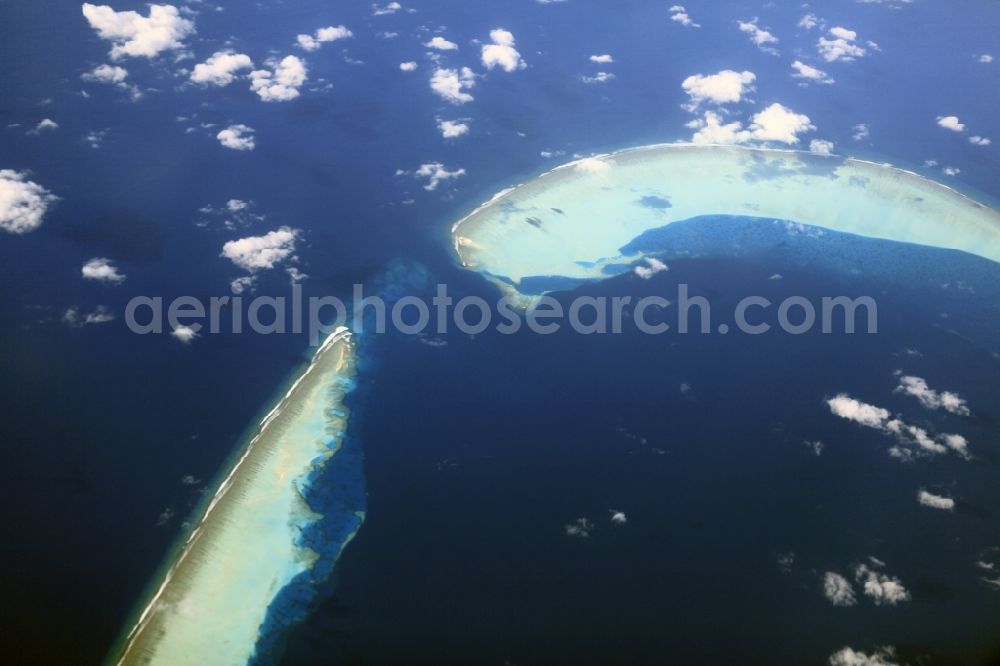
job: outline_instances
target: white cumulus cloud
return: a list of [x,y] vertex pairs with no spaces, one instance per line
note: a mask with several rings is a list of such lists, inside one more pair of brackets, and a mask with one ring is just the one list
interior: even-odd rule
[[442,163],[433,162],[422,164],[413,175],[418,178],[425,178],[427,181],[423,188],[428,191],[435,191],[442,182],[463,176],[467,173],[463,167],[452,171],[447,170]]
[[758,26],[758,18],[755,17],[749,21],[737,21],[738,25],[741,32],[748,34],[752,42],[763,51],[773,54],[777,54],[777,50],[772,46],[780,41],[772,33]]
[[809,151],[816,154],[827,155],[833,154],[832,153],[834,146],[833,142],[827,140],[817,139],[810,140]]
[[857,32],[838,26],[828,30],[831,38],[821,37],[817,43],[817,50],[826,62],[845,61],[849,62],[866,55],[866,49],[856,43]]
[[433,91],[445,100],[453,104],[463,104],[473,101],[473,96],[466,91],[475,86],[475,75],[469,67],[464,67],[460,70],[439,68],[434,71],[431,78],[430,86]]
[[264,102],[287,101],[297,98],[300,94],[299,89],[307,79],[307,71],[304,62],[296,56],[290,55],[275,64],[271,64],[273,70],[255,70],[251,72],[251,88]]
[[230,149],[242,151],[252,151],[256,148],[254,133],[254,129],[244,124],[234,124],[220,131],[216,137],[223,146]]
[[688,109],[693,110],[703,103],[708,102],[721,105],[740,102],[746,94],[755,90],[753,85],[756,79],[755,73],[748,71],[739,72],[732,70],[723,70],[715,74],[709,75],[696,74],[689,76],[682,82],[682,88],[691,98]]
[[372,6],[372,12],[373,16],[391,15],[401,10],[403,6],[398,2],[393,1],[381,6],[374,4]]
[[59,128],[59,124],[51,119],[49,118],[45,118],[38,123],[34,128],[28,131],[28,134],[37,135],[45,131],[55,130]]
[[696,144],[711,145],[724,145],[745,143],[750,140],[749,133],[743,129],[742,123],[738,121],[724,123],[721,115],[713,111],[706,111],[701,118],[690,121],[686,126],[698,130],[692,137],[692,142]]
[[817,27],[821,22],[819,18],[813,13],[807,13],[798,22],[797,26],[808,30]]
[[461,137],[469,132],[469,126],[467,123],[459,121],[439,120],[437,124],[438,128],[441,132],[443,137],[447,139]]
[[957,434],[945,434],[940,437],[940,439],[946,447],[952,450],[962,457],[968,459],[971,457],[968,451],[968,441],[964,436]]
[[740,144],[754,142],[774,142],[794,144],[799,142],[799,134],[817,129],[806,115],[797,113],[779,103],[774,103],[752,116],[750,125],[745,129],[740,121],[724,123],[721,114],[711,111],[706,111],[701,118],[690,121],[686,126],[699,130],[692,136],[692,142],[698,144]]
[[693,21],[687,12],[686,8],[681,5],[674,5],[669,8],[671,15],[671,20],[678,23],[683,26],[694,28],[701,28],[700,24]]
[[261,236],[252,236],[231,241],[225,242],[220,256],[227,258],[239,267],[251,273],[261,270],[267,270],[284,261],[293,255],[299,231],[288,227],[284,226],[276,230],[270,231]]
[[646,266],[639,265],[634,268],[634,273],[642,279],[647,280],[651,278],[656,274],[669,270],[667,265],[663,262],[653,257],[646,257],[644,259]]
[[835,606],[848,607],[856,604],[856,598],[855,593],[851,584],[845,577],[835,572],[829,571],[824,574],[823,588],[825,597]]
[[236,295],[253,292],[256,282],[256,276],[243,276],[233,279],[230,284],[231,292]]
[[10,233],[21,234],[35,230],[40,226],[48,209],[58,198],[42,186],[28,179],[26,173],[7,169],[0,169],[0,229]]
[[227,50],[216,52],[204,62],[195,65],[190,75],[190,81],[203,85],[226,86],[235,80],[237,72],[246,69],[253,69],[253,62],[248,55]]
[[83,278],[96,281],[117,284],[124,282],[126,278],[110,260],[106,258],[92,258],[83,265],[81,272]]
[[897,418],[892,417],[888,410],[855,400],[843,393],[827,401],[832,413],[841,417],[891,436],[895,437],[901,446],[893,447],[890,451],[890,455],[905,460],[911,459],[915,454],[911,447],[917,447],[917,451],[929,454],[940,454],[952,450],[962,457],[968,459],[968,442],[963,436],[954,434],[944,434],[933,437],[923,428],[908,424]]
[[152,58],[165,51],[183,48],[183,39],[194,32],[195,27],[192,21],[181,16],[177,7],[170,5],[149,5],[149,16],[144,16],[134,11],[116,11],[109,6],[83,3],[82,12],[87,21],[102,39],[112,42],[110,57],[114,60],[127,56]]
[[966,128],[964,124],[960,122],[957,116],[952,115],[950,116],[939,116],[936,120],[937,124],[941,127],[956,132],[963,132]]
[[600,64],[609,64],[614,62],[614,57],[610,54],[600,54],[598,55],[591,55],[588,59],[592,62]]
[[615,75],[612,73],[600,71],[593,76],[588,76],[584,75],[582,78],[582,82],[589,84],[596,84],[603,83],[616,79]]
[[954,509],[955,503],[953,499],[946,497],[934,494],[924,490],[920,490],[918,494],[918,501],[921,505],[942,510],[950,511]]
[[424,44],[425,47],[437,50],[445,51],[452,50],[457,50],[458,48],[457,44],[446,39],[440,36],[436,36]]
[[829,400],[828,405],[834,414],[862,425],[873,428],[882,428],[891,416],[888,410],[853,399],[846,395],[842,394]]
[[348,38],[353,36],[353,32],[343,25],[337,26],[330,26],[317,29],[312,35],[308,34],[299,34],[297,37],[297,45],[307,51],[314,51],[320,49],[323,43],[327,43],[342,39]]
[[173,337],[184,344],[189,344],[195,340],[199,335],[197,331],[191,326],[180,325],[173,329],[170,334]]
[[803,114],[799,114],[778,103],[773,103],[762,111],[754,115],[749,130],[753,138],[758,141],[768,141],[790,144],[799,143],[798,134],[817,129],[811,123],[809,117]]
[[794,78],[806,80],[824,84],[833,84],[834,80],[824,71],[797,60],[792,63],[792,67],[794,71],[792,75]]
[[855,578],[863,587],[864,593],[877,605],[896,605],[910,600],[910,595],[899,579],[887,575],[873,569],[864,564],[859,564],[855,572]]
[[506,72],[512,72],[516,70],[525,68],[526,64],[518,51],[514,48],[515,40],[512,33],[502,28],[498,28],[490,31],[491,44],[483,44],[481,52],[481,59],[484,66],[488,69],[493,69],[498,66]]
[[135,101],[142,97],[142,93],[137,86],[126,82],[128,72],[125,68],[115,65],[102,64],[97,66],[93,69],[81,75],[81,77],[84,81],[115,86],[129,93],[132,100]]
[[129,72],[123,67],[106,64],[101,64],[81,76],[82,79],[89,82],[108,84],[118,84],[124,82]]
[[611,170],[615,165],[614,160],[602,157],[591,157],[582,159],[576,162],[574,169],[583,173],[595,175],[600,175],[605,174]]
[[924,378],[904,375],[899,378],[899,383],[895,390],[895,392],[915,397],[923,406],[929,409],[943,409],[954,414],[965,416],[970,416],[970,411],[965,400],[955,393],[947,391],[937,391],[930,388]]
[[895,651],[891,648],[880,648],[876,652],[869,654],[855,650],[849,647],[845,647],[830,656],[829,661],[829,666],[897,666],[895,659]]

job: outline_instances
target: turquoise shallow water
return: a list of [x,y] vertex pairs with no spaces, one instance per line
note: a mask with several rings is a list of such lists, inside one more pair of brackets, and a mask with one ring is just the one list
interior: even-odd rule
[[340,452],[349,416],[343,397],[353,388],[354,354],[349,331],[341,326],[329,334],[284,393],[267,412],[212,488],[211,494],[154,581],[123,636],[107,658],[111,664],[154,663],[176,664],[245,663],[273,649],[275,624],[286,624],[302,617],[308,605],[302,580],[323,581],[363,518],[363,497],[349,487],[334,496],[341,501],[324,516],[305,500],[319,474]]
[[630,149],[569,163],[498,194],[453,226],[454,246],[463,264],[497,280],[515,293],[522,280],[528,280],[528,290],[537,290],[538,278],[594,279],[615,271],[615,264],[641,258],[641,245],[631,244],[641,234],[680,221],[712,215],[734,215],[783,220],[864,236],[960,250],[1000,262],[1000,213],[945,185],[888,165],[848,158],[788,151],[668,144]]
[[317,600],[317,593],[329,586],[329,578],[338,559],[363,524],[367,500],[363,467],[363,448],[357,433],[363,418],[361,410],[367,391],[352,381],[350,391],[344,398],[350,413],[347,432],[339,433],[336,440],[339,445],[336,454],[320,468],[309,474],[304,495],[307,504],[319,518],[305,527],[298,538],[298,543],[319,555],[308,571],[301,573],[276,594],[269,605],[264,623],[260,628],[252,659],[248,663],[261,666],[277,663],[283,653],[289,627],[306,619]]

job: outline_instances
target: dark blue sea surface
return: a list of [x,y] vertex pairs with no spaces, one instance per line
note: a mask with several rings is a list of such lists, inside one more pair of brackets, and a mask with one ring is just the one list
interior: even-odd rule
[[[337,565],[329,596],[306,623],[292,630],[282,664],[617,664],[822,663],[844,645],[863,650],[894,644],[901,658],[928,664],[987,664],[997,656],[1000,595],[984,582],[975,562],[1000,543],[997,520],[1000,425],[998,265],[968,255],[738,217],[679,224],[659,235],[664,244],[687,242],[700,258],[674,257],[669,270],[645,282],[630,274],[557,295],[565,304],[578,295],[663,295],[673,300],[681,282],[708,301],[722,322],[743,296],[762,295],[776,304],[790,296],[872,296],[878,302],[878,334],[720,334],[608,335],[445,335],[445,346],[402,335],[379,338],[362,429],[369,504],[366,522]],[[894,439],[835,417],[824,402],[840,392],[877,405],[933,432],[959,432],[969,438],[972,461],[946,455],[902,463],[887,454]],[[876,607],[864,595],[854,608],[836,608],[823,597],[823,573],[852,570],[875,556],[911,591],[910,603]],[[961,393],[973,412],[966,417],[925,410],[915,399],[894,393],[899,369]],[[917,504],[919,488],[957,498],[955,512],[937,511]],[[588,538],[568,536],[565,528],[584,517],[594,525]],[[473,280],[445,274],[471,293],[491,294]],[[626,513],[625,525],[611,521],[612,510]],[[819,456],[809,443],[824,443]]]

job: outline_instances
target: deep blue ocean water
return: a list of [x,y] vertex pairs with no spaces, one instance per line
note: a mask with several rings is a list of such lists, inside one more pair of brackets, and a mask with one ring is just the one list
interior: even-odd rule
[[[403,336],[379,339],[362,430],[370,510],[363,528],[338,565],[328,598],[308,622],[292,631],[283,664],[650,663],[731,663],[822,663],[841,646],[897,645],[901,655],[931,663],[990,663],[997,653],[998,595],[982,582],[974,559],[1000,541],[996,520],[998,445],[1000,441],[996,301],[982,297],[1000,287],[1000,272],[992,263],[943,251],[828,234],[818,239],[774,227],[755,235],[762,248],[725,258],[679,259],[648,283],[626,275],[573,293],[673,296],[681,282],[725,313],[745,295],[762,295],[777,303],[787,296],[872,295],[879,301],[878,335],[662,335],[449,335],[443,348]],[[903,465],[886,454],[892,439],[833,417],[824,401],[841,391],[881,406],[934,431],[960,431],[973,442],[974,461],[943,457]],[[873,555],[910,586],[913,602],[897,607],[834,608],[822,597],[822,572],[847,569]],[[943,386],[961,386],[975,413],[971,419],[929,413],[912,399],[893,394],[896,370],[924,376]],[[960,497],[956,513],[934,512],[915,502],[919,487]],[[705,241],[718,249],[743,220],[698,223]],[[923,266],[941,270],[977,291],[979,298],[957,296],[934,275],[916,277]],[[589,539],[569,538],[563,528],[584,516],[596,525]],[[945,321],[980,321],[989,314],[993,328],[951,331]],[[879,280],[852,270],[873,257],[881,259]],[[626,512],[627,525],[612,524],[610,510]],[[825,444],[818,457],[805,444],[817,439]],[[778,559],[793,553],[793,564],[783,568]]]
[[[0,168],[24,169],[62,199],[36,233],[0,238],[0,390],[5,478],[0,487],[0,517],[9,528],[0,583],[1,653],[23,664],[98,663],[198,499],[243,432],[307,353],[305,336],[205,336],[189,347],[165,337],[131,335],[119,320],[99,327],[67,328],[58,321],[66,307],[106,305],[118,312],[136,294],[223,296],[239,271],[218,255],[224,241],[288,224],[306,232],[299,250],[308,294],[344,293],[353,282],[375,280],[392,260],[408,260],[470,293],[492,293],[478,277],[455,270],[446,245],[449,224],[498,189],[554,165],[540,151],[587,152],[689,137],[679,82],[692,73],[747,68],[758,73],[758,104],[779,101],[810,116],[823,139],[906,166],[931,158],[963,169],[956,183],[999,197],[996,156],[933,126],[933,117],[951,112],[996,141],[997,70],[973,64],[972,55],[994,50],[1000,7],[979,1],[971,12],[920,1],[898,12],[876,4],[832,3],[817,12],[881,44],[882,53],[832,70],[836,85],[801,88],[788,75],[788,61],[816,38],[796,33],[801,4],[714,2],[688,7],[704,28],[687,32],[669,22],[661,2],[411,3],[417,13],[372,18],[369,3],[228,4],[223,12],[201,11],[189,46],[199,62],[229,41],[258,60],[291,52],[295,34],[344,22],[357,36],[308,55],[312,85],[327,78],[333,91],[308,90],[292,104],[263,104],[241,84],[214,90],[182,89],[170,59],[124,62],[147,95],[134,105],[115,89],[82,84],[80,74],[108,58],[74,2],[0,2],[0,128]],[[368,521],[329,586],[330,600],[288,640],[287,662],[473,661],[533,663],[627,654],[648,661],[666,647],[713,663],[738,654],[826,658],[837,642],[863,647],[892,641],[969,664],[986,649],[999,598],[977,583],[967,556],[995,534],[996,366],[991,364],[995,335],[974,297],[924,284],[896,288],[807,267],[780,256],[713,262],[679,259],[650,289],[684,277],[723,300],[739,288],[880,291],[885,334],[868,338],[736,339],[536,339],[450,338],[444,349],[402,339],[366,341],[368,399],[359,414],[369,506]],[[892,394],[892,370],[905,367],[962,392],[978,412],[969,435],[977,460],[905,468],[885,458],[881,437],[831,420],[821,397],[843,389],[921,418],[917,407]],[[439,26],[462,47],[448,66],[477,65],[474,40],[501,26],[514,32],[529,69],[481,79],[472,104],[451,108],[429,93],[422,43]],[[824,607],[814,572],[876,554],[913,588],[915,600],[903,609]],[[250,199],[267,219],[238,232],[196,226],[201,206],[221,206],[230,198]],[[393,172],[436,160],[468,171],[454,186],[431,194]],[[955,491],[968,505],[954,516],[927,514],[910,497],[920,483]],[[782,39],[783,58],[760,53],[732,25],[755,14]],[[120,288],[81,281],[80,265],[93,256],[111,256],[129,277]],[[256,127],[259,147],[251,155],[222,150],[212,135],[230,121]],[[616,80],[603,87],[581,84],[588,54],[614,52]],[[471,117],[471,136],[445,144],[433,124],[436,117]],[[565,538],[562,525],[588,515],[599,527],[586,543]],[[277,272],[260,277],[258,294],[288,294],[287,278]],[[46,117],[61,124],[56,132],[29,137],[24,131]],[[610,508],[627,511],[629,524],[617,532],[605,518]],[[801,451],[804,437],[829,443],[819,459]],[[775,557],[796,551],[793,573],[778,572]],[[871,139],[852,142],[853,127],[869,123]],[[398,61],[421,61],[414,77],[397,71]],[[924,352],[918,361],[897,356],[909,346]],[[82,138],[106,130],[99,150]],[[786,263],[786,282],[765,280]],[[401,33],[394,41],[374,37],[382,29]],[[144,10],[141,2],[122,2],[114,8]],[[953,254],[931,253],[949,267]]]

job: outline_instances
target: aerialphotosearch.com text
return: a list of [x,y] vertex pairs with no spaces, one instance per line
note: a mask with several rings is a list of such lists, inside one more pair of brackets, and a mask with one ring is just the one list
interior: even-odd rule
[[396,331],[408,335],[444,335],[453,329],[474,336],[492,328],[502,334],[513,335],[525,330],[545,336],[567,328],[582,335],[620,334],[630,329],[646,334],[727,334],[735,332],[751,335],[779,332],[798,336],[818,329],[822,333],[877,333],[877,303],[869,296],[850,297],[842,295],[813,298],[793,295],[775,303],[763,296],[744,296],[721,320],[706,297],[691,294],[688,284],[679,284],[673,299],[658,295],[640,297],[583,295],[570,298],[538,297],[527,307],[508,295],[493,302],[476,295],[455,299],[444,284],[438,284],[433,296],[428,299],[412,295],[387,300],[377,295],[365,295],[364,285],[355,284],[349,301],[335,296],[303,296],[301,286],[295,284],[291,296],[219,296],[204,300],[186,295],[168,300],[155,296],[136,296],[129,301],[124,314],[127,327],[136,334],[175,334],[189,339],[206,334],[254,332],[263,335],[307,333],[314,344],[339,326],[348,326],[357,333]]

